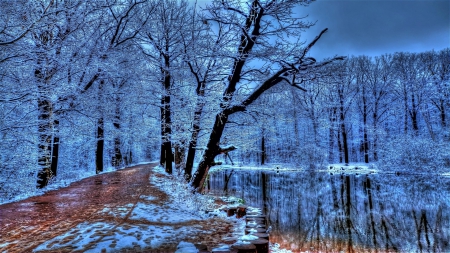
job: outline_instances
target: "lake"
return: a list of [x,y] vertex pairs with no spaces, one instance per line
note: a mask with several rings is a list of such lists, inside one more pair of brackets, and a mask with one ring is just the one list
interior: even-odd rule
[[450,177],[436,175],[370,174],[354,174],[300,171],[252,170],[224,169],[210,173],[209,190],[213,195],[226,193],[244,199],[247,205],[261,208],[268,217],[271,228],[270,241],[295,252],[303,251],[344,252],[450,252]]

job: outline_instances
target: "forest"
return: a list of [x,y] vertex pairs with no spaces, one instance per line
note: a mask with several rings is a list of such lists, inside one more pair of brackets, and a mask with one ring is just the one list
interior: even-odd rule
[[210,168],[221,161],[240,165],[280,165],[300,169],[318,169],[334,163],[366,163],[386,171],[407,171],[417,173],[439,173],[450,167],[450,48],[419,53],[401,52],[373,57],[332,55],[319,62],[308,52],[318,40],[327,40],[326,28],[313,41],[304,41],[300,34],[313,25],[293,12],[297,6],[310,4],[310,0],[254,1],[243,4],[236,0],[223,1],[215,0],[201,9],[188,0],[108,0],[92,1],[70,0],[2,0],[0,4],[0,168],[0,202],[41,190],[56,182],[72,182],[87,176],[141,162],[158,160],[168,173],[181,174],[198,190],[202,188]]

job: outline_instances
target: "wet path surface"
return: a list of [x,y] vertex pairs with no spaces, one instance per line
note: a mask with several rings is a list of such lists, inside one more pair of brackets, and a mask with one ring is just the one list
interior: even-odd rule
[[150,182],[150,176],[155,176],[160,180],[165,180],[165,175],[152,173],[152,168],[157,164],[147,164],[133,167],[114,172],[97,175],[74,183],[68,187],[48,192],[44,195],[29,198],[18,202],[0,205],[0,252],[152,252],[167,252],[174,251],[180,240],[202,243],[212,247],[226,234],[231,230],[232,223],[218,218],[203,220],[190,213],[177,209],[166,194]]

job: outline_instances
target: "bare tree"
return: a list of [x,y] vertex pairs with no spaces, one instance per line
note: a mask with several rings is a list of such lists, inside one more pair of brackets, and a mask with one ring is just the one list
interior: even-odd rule
[[[314,58],[306,56],[310,49],[328,29],[323,30],[313,41],[301,50],[299,50],[300,43],[286,40],[284,36],[290,35],[298,38],[300,31],[311,26],[292,16],[292,9],[299,4],[306,4],[308,1],[261,1],[255,0],[243,5],[238,1],[225,2],[221,1],[214,1],[212,5],[208,6],[209,16],[208,21],[229,25],[235,28],[238,40],[236,53],[233,57],[234,61],[221,102],[220,111],[216,115],[214,124],[203,156],[191,182],[194,188],[201,191],[206,177],[214,159],[221,152],[220,140],[230,115],[239,112],[245,111],[248,105],[252,104],[260,95],[278,83],[287,82],[293,86],[303,90],[300,84],[308,71],[342,58],[337,57],[318,64]],[[241,89],[250,80],[255,81],[255,88],[243,93]],[[255,68],[252,64],[257,60],[264,61],[263,67]],[[272,43],[274,37],[281,38]]]
[[450,105],[450,97],[449,86],[448,81],[450,77],[450,49],[445,49],[438,52],[427,52],[420,54],[421,61],[424,66],[422,70],[428,73],[428,78],[431,84],[429,97],[431,104],[438,110],[441,129],[446,130],[448,125],[447,120],[448,108]]
[[[152,4],[145,0],[129,0],[122,3],[108,2],[106,8],[102,8],[102,13],[105,20],[101,20],[102,28],[102,33],[99,37],[100,46],[104,49],[97,52],[100,64],[105,66],[105,70],[99,69],[97,74],[89,84],[92,85],[97,79],[99,80],[98,91],[98,99],[100,103],[98,109],[100,113],[97,120],[96,168],[97,173],[102,172],[104,167],[104,152],[105,140],[104,133],[105,121],[101,104],[103,100],[107,83],[114,87],[114,80],[109,80],[113,71],[108,68],[108,64],[121,59],[123,63],[127,61],[122,59],[124,51],[127,51],[133,41],[139,34],[149,19],[153,8]],[[116,137],[114,141],[115,143],[113,161],[116,167],[122,162],[121,145],[120,138]],[[116,105],[114,126],[118,131],[121,125],[117,123],[120,112],[116,107],[120,105]],[[120,99],[116,97],[115,102],[120,104]],[[90,87],[85,86],[85,90]]]
[[230,31],[226,25],[218,22],[217,27],[213,27],[207,22],[205,18],[195,12],[189,25],[188,33],[182,33],[183,37],[184,61],[187,65],[192,76],[192,81],[195,86],[196,99],[193,117],[190,132],[191,132],[185,165],[185,178],[189,181],[192,175],[192,173],[199,135],[201,130],[201,120],[206,103],[214,99],[214,83],[220,82],[226,76],[227,64],[229,60],[222,56],[227,56],[227,47],[230,42],[228,35]]
[[172,87],[176,77],[176,71],[180,66],[182,60],[183,50],[183,40],[184,36],[182,34],[188,32],[189,29],[185,29],[185,25],[191,23],[191,9],[187,1],[165,0],[158,3],[152,16],[155,22],[149,23],[145,31],[140,38],[140,42],[143,52],[148,58],[152,65],[159,71],[158,80],[161,84],[162,88],[160,111],[161,121],[161,135],[160,164],[165,167],[166,172],[172,173],[172,164],[173,160],[172,147],[172,104],[171,99],[172,95]]

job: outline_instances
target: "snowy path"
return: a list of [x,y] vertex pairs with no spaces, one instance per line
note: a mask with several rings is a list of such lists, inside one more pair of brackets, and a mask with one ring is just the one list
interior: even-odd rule
[[114,172],[97,175],[72,184],[69,187],[49,192],[44,195],[29,198],[18,202],[0,205],[0,252],[140,252],[173,252],[180,241],[186,241],[205,244],[209,248],[219,244],[223,236],[230,234],[233,226],[232,222],[217,218],[204,219],[174,204],[167,194],[149,180],[150,175],[165,180],[165,175],[152,172],[152,168],[157,164],[145,164]]

